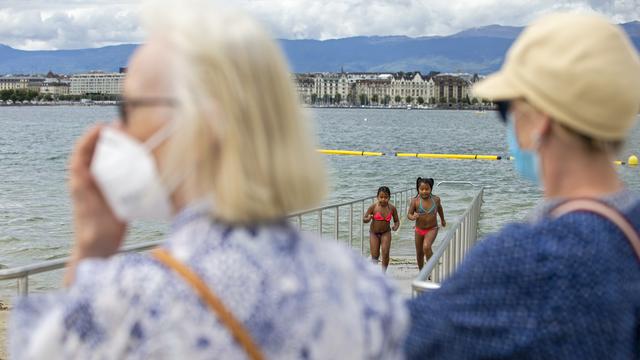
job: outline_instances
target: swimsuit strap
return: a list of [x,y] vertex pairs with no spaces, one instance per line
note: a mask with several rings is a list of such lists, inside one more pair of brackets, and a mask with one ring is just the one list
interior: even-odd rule
[[392,213],[390,210],[389,215],[388,213],[386,217],[383,217],[381,211],[377,211],[379,212],[375,212],[373,216],[374,220],[391,222],[392,217]]
[[436,207],[436,203],[432,196],[430,194],[430,198],[432,201],[432,205],[431,207],[428,211],[428,213],[432,213],[434,212]]
[[418,212],[422,214],[426,213],[430,213],[434,212],[435,206],[436,208],[436,203],[434,199],[433,199],[430,194],[429,198],[432,200],[432,205],[429,210],[425,210],[422,204],[422,198],[418,197],[419,203],[419,208]]
[[418,212],[422,214],[426,213],[426,211],[423,206],[422,204],[422,200],[421,197],[418,196],[419,206]]

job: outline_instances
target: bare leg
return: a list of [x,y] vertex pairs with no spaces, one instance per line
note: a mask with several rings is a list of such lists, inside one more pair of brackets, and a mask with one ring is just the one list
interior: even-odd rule
[[381,236],[382,250],[382,266],[383,272],[386,272],[388,266],[390,261],[390,255],[391,235],[391,231],[388,231]]
[[424,257],[423,244],[424,236],[421,235],[416,232],[415,233],[415,241],[416,253],[417,263],[419,270],[421,270],[424,264]]
[[370,233],[370,251],[372,262],[378,263],[379,262],[380,250],[381,241],[379,237],[375,234],[371,232]]
[[438,228],[436,227],[427,234],[425,235],[424,240],[423,247],[423,251],[428,261],[431,257],[433,255],[432,246],[438,233]]

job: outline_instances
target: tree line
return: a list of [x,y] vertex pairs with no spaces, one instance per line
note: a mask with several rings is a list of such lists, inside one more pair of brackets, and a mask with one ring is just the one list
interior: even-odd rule
[[9,89],[9,90],[0,90],[0,100],[6,102],[10,100],[13,102],[36,101],[42,101],[46,102],[55,101],[79,101],[83,99],[89,99],[95,101],[118,101],[121,99],[120,95],[106,94],[96,94],[74,95],[62,95],[42,94],[37,91],[24,89]]

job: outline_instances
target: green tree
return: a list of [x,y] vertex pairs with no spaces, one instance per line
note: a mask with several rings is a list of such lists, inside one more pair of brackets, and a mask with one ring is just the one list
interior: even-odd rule
[[423,97],[419,97],[418,96],[417,101],[419,105],[423,105],[425,101]]
[[394,99],[396,103],[397,103],[401,102],[402,98],[400,97],[402,96],[396,95]]
[[323,97],[323,102],[324,104],[328,103],[330,98],[328,94],[324,94]]
[[376,94],[374,94],[373,96],[372,94],[371,101],[374,103],[378,103],[379,101],[379,96]]
[[429,99],[429,103],[432,104],[436,104],[436,98],[434,97],[430,97]]
[[337,93],[334,98],[335,103],[339,104],[340,102],[341,104],[342,99],[342,95],[339,93]]
[[478,104],[478,99],[474,97],[473,99],[472,97],[471,103],[475,105],[476,104]]
[[445,97],[441,97],[439,103],[443,104],[446,103],[447,103],[447,99]]
[[346,99],[348,104],[353,105],[355,101],[354,100],[354,96],[350,93],[348,93]]
[[10,99],[12,90],[3,90],[1,91],[0,92],[0,100],[6,101]]
[[385,95],[383,101],[384,105],[388,105],[389,104],[391,100],[391,96],[389,95]]
[[367,95],[365,94],[360,94],[359,98],[361,106],[362,105],[367,105],[369,100]]
[[407,96],[405,99],[407,104],[411,104],[413,102],[413,98],[411,96]]
[[313,93],[311,95],[311,103],[314,104],[317,102],[318,96],[317,94]]

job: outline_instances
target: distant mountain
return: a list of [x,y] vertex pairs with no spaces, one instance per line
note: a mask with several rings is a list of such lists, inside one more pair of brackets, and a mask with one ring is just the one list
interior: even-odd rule
[[[458,71],[484,73],[496,71],[502,63],[507,49],[524,28],[498,25],[490,25],[483,27],[468,29],[449,36],[440,36],[412,38],[404,36],[384,36],[354,37],[321,41],[317,40],[280,40],[281,45],[287,56],[294,72],[336,72],[342,70],[353,72],[378,71]],[[49,51],[21,51],[0,44],[0,74],[33,73],[46,73],[50,70],[59,73],[75,73],[93,70],[114,71],[125,65],[137,45],[129,44],[92,49]],[[636,48],[640,51],[640,20],[621,25],[631,38]]]
[[629,22],[621,25],[626,32],[632,37],[640,37],[640,21],[632,21],[634,22]]
[[512,40],[516,38],[525,27],[502,26],[500,25],[490,25],[484,27],[474,28],[465,30],[455,34],[451,37],[484,37],[499,38],[510,39]]
[[0,45],[0,73],[7,74],[25,74],[46,73],[51,70],[57,73],[73,73],[84,72],[92,70],[113,71],[118,71],[119,67],[125,66],[131,54],[137,45],[128,44],[91,49],[65,50],[45,51],[26,51],[13,49],[4,45]]

